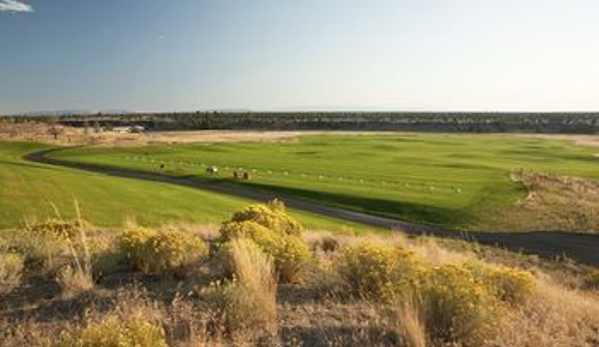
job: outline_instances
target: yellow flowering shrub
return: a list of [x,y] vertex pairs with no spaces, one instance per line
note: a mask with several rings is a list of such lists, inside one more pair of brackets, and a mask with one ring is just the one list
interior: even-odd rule
[[471,264],[467,265],[475,275],[482,281],[489,291],[495,295],[500,300],[512,304],[516,304],[524,302],[533,295],[536,285],[536,280],[533,274],[527,271],[511,268],[499,266],[492,266],[480,264]]
[[169,273],[181,275],[191,265],[199,262],[205,259],[208,254],[208,247],[202,239],[193,236],[187,233],[177,231],[161,232],[156,232],[152,230],[143,228],[136,228],[125,232],[121,236],[118,243],[120,251],[133,267],[141,271],[146,274],[167,274]]
[[140,268],[142,260],[145,255],[144,253],[148,240],[156,235],[156,230],[140,227],[135,227],[126,230],[117,238],[117,247],[123,259],[136,268]]
[[234,214],[231,219],[232,222],[239,222],[252,221],[278,234],[300,236],[302,232],[302,228],[300,224],[286,213],[285,208],[283,204],[276,201],[267,205],[263,204],[258,204],[249,206],[235,213]]
[[16,253],[8,252],[4,253],[0,253],[0,294],[8,293],[14,289],[19,283],[21,278],[24,266],[24,260],[22,256]]
[[157,347],[168,347],[165,337],[163,329],[150,323],[143,319],[141,315],[136,315],[124,321],[114,316],[110,316],[100,322],[90,324],[76,336],[63,335],[59,342],[52,347]]
[[356,295],[374,299],[387,299],[392,296],[405,294],[416,287],[425,269],[415,254],[405,248],[366,241],[343,248],[335,260],[334,268],[348,288]]
[[171,271],[177,271],[189,265],[198,263],[206,258],[208,254],[208,247],[202,239],[193,236],[187,233],[174,231],[162,232],[157,234],[149,239],[144,252],[144,265],[142,269],[144,272],[158,274]]
[[46,221],[46,222],[34,225],[29,229],[34,233],[40,235],[49,236],[58,240],[62,240],[71,239],[75,238],[81,229],[82,228],[87,226],[87,223],[82,221],[66,221],[55,219],[50,219]]
[[[266,254],[273,258],[277,274],[279,281],[286,283],[296,281],[300,276],[305,264],[311,259],[311,253],[308,246],[301,238],[290,235],[280,235],[252,221],[246,221],[244,222],[230,222],[224,223],[220,231],[225,241],[230,241],[239,238],[246,238],[252,241]],[[227,243],[223,247],[223,252],[226,257],[227,247]]]
[[272,249],[265,250],[265,252],[273,257],[275,266],[279,280],[284,283],[295,282],[298,280],[302,273],[306,264],[311,258],[311,253],[308,246],[301,238],[294,236],[289,236],[281,238],[280,242],[276,243]]
[[478,346],[492,330],[493,324],[499,316],[497,312],[498,306],[495,298],[487,289],[484,283],[480,280],[465,266],[450,264],[432,269],[428,275],[421,293],[425,316],[425,324],[432,339],[444,343],[454,343],[459,342],[467,346]]
[[220,231],[223,241],[227,242],[237,238],[248,238],[257,244],[265,253],[273,258],[278,278],[282,282],[293,282],[298,280],[306,263],[311,259],[311,253],[308,246],[299,236],[302,230],[301,226],[285,213],[284,205],[278,202],[274,202],[267,205],[262,204],[250,206],[234,214],[231,220],[222,224]]
[[253,240],[256,242],[260,242],[261,239],[263,242],[267,242],[274,237],[273,232],[269,229],[253,221],[247,221],[239,222],[231,221],[223,223],[223,224],[220,230],[221,236],[225,241],[229,241],[238,238],[248,238]]

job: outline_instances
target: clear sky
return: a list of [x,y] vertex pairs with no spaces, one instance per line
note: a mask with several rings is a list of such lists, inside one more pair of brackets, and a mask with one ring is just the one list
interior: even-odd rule
[[595,0],[100,0],[0,0],[0,113],[65,109],[150,111],[233,109],[271,110],[599,110],[599,1]]

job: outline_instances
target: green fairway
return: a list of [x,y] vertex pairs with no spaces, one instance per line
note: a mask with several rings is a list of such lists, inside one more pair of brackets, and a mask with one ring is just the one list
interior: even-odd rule
[[298,142],[161,145],[153,145],[137,148],[79,148],[56,152],[55,156],[62,159],[130,168],[158,171],[160,163],[164,163],[168,174],[177,175],[194,175],[199,179],[208,179],[204,173],[204,165],[218,165],[220,179],[232,179],[232,171],[239,168],[249,172],[253,178],[249,181],[234,180],[238,184],[314,200],[326,204],[407,220],[454,227],[466,227],[499,209],[512,205],[525,195],[525,188],[509,179],[510,171],[521,168],[531,170],[599,179],[599,162],[592,149],[578,147],[568,141],[510,136],[401,134],[403,135],[351,135],[304,136]]
[[[77,170],[30,163],[23,160],[22,155],[48,147],[37,144],[0,142],[0,228],[8,228],[17,226],[31,219],[42,219],[55,214],[52,204],[56,205],[63,217],[74,217],[74,199],[80,203],[85,219],[102,226],[119,226],[128,218],[134,218],[141,224],[157,225],[170,221],[209,223],[219,223],[228,218],[232,212],[251,203],[250,201],[173,185],[110,177]],[[301,212],[292,211],[307,227],[318,229],[363,231],[366,227]]]

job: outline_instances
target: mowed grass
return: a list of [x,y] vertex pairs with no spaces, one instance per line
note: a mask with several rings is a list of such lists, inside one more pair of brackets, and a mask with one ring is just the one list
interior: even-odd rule
[[[521,169],[599,179],[599,159],[593,156],[596,150],[576,146],[569,141],[494,135],[397,134],[393,135],[326,135],[301,137],[298,141],[275,143],[251,143],[152,145],[136,148],[79,148],[56,152],[55,156],[63,159],[121,167],[156,171],[163,162],[169,175],[193,175],[200,179],[208,179],[204,173],[205,165],[217,165],[220,170],[219,177],[240,185],[313,200],[317,202],[404,220],[461,228],[467,228],[499,209],[514,205],[527,193],[523,186],[510,180],[509,175],[513,170]],[[253,178],[249,181],[232,180],[232,172],[239,169],[249,172]]]
[[[105,176],[72,169],[37,164],[24,161],[21,156],[31,152],[42,150],[49,147],[41,144],[0,142],[0,229],[16,227],[28,221],[41,220],[55,216],[54,204],[64,218],[74,218],[74,203],[76,199],[82,209],[83,217],[96,225],[110,227],[122,225],[125,220],[133,218],[142,225],[156,225],[171,222],[187,222],[207,224],[218,223],[229,218],[231,213],[247,205],[251,201],[178,186]],[[353,230],[359,232],[366,230],[364,226],[296,211],[290,211],[309,228],[337,231]]]

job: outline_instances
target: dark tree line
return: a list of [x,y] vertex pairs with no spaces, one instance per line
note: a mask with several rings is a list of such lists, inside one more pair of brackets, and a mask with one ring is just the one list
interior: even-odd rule
[[84,128],[88,124],[97,124],[103,128],[140,125],[150,131],[171,130],[330,130],[447,132],[499,133],[514,132],[539,133],[561,133],[592,134],[599,133],[599,113],[489,113],[441,112],[191,112],[187,113],[145,113],[123,114],[64,115],[58,119],[61,124]]

